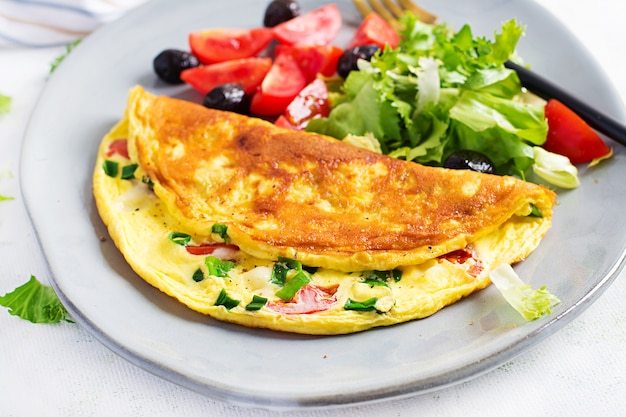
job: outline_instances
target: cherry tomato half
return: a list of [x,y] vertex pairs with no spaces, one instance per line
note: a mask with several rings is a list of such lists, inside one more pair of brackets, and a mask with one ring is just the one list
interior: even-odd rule
[[342,48],[334,45],[277,45],[275,50],[277,54],[287,53],[293,56],[300,66],[306,77],[308,82],[312,81],[320,74],[329,77],[335,74],[338,60],[343,53]]
[[545,115],[549,126],[547,138],[543,148],[551,152],[563,155],[569,158],[573,164],[588,162],[609,155],[611,152],[610,148],[605,144],[596,131],[592,129],[589,125],[570,109],[560,102],[554,99],[550,99],[545,106]]
[[291,101],[296,97],[305,86],[307,81],[305,76],[299,65],[291,55],[285,53],[281,54],[279,53],[276,57],[269,71],[263,80],[259,89],[252,98],[250,106],[250,112],[255,115],[262,116],[276,116],[282,114]]
[[188,37],[191,51],[198,59],[201,63],[208,64],[256,56],[260,52],[268,46],[273,39],[273,31],[268,28],[256,28],[252,29],[215,29],[191,32]]
[[287,107],[284,113],[275,122],[276,126],[299,130],[305,129],[309,121],[315,118],[323,117],[327,117],[330,111],[328,99],[328,91],[325,82],[320,79],[316,79],[307,85]]
[[219,85],[230,83],[237,83],[241,84],[247,94],[252,94],[260,85],[272,66],[272,62],[271,58],[252,57],[223,62],[214,64],[201,66],[185,70],[181,74],[181,79],[190,85],[204,95]]
[[372,11],[362,22],[357,29],[347,47],[349,49],[358,46],[373,44],[377,45],[383,50],[386,44],[392,48],[396,48],[400,40],[399,36],[393,28],[378,14]]
[[289,20],[274,27],[274,35],[279,42],[289,45],[304,44],[327,45],[333,40],[340,30],[342,22],[342,16],[337,6],[333,4],[329,4]]

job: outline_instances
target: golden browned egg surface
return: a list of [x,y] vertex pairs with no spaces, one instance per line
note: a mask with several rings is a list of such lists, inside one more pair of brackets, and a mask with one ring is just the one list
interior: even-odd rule
[[[172,98],[155,96],[138,87],[131,90],[125,115],[101,142],[94,172],[93,187],[98,210],[116,246],[139,277],[193,309],[217,319],[254,327],[310,334],[343,334],[425,317],[490,284],[489,271],[503,263],[521,262],[538,244],[550,226],[555,194],[543,187],[507,177],[426,167],[369,152],[330,138],[310,133],[283,130],[261,120],[213,110]],[[290,269],[283,282],[276,282],[274,272],[284,261],[283,256],[317,268],[306,273]],[[285,299],[283,290],[304,275],[304,281],[295,294]],[[138,167],[130,177],[103,168],[113,163],[121,169]],[[215,258],[229,263],[223,275],[208,265]],[[190,236],[188,245],[177,244],[170,239],[172,232]],[[227,244],[212,229],[215,224],[227,226]],[[218,249],[213,254],[191,250],[206,247]],[[533,205],[543,216],[529,216]],[[259,309],[249,307],[262,299]]]
[[554,195],[542,187],[512,178],[423,166],[367,151],[321,135],[280,129],[263,120],[207,109],[192,103],[165,97],[157,97],[137,89],[130,94],[129,113],[131,136],[130,146],[144,172],[156,183],[155,193],[168,204],[169,210],[192,230],[206,234],[214,222],[228,224],[231,239],[244,250],[264,259],[275,259],[278,255],[296,258],[309,265],[330,267],[346,271],[361,269],[390,269],[404,265],[413,265],[465,246],[479,237],[492,232],[512,216],[530,214],[530,201],[546,216],[550,216]]

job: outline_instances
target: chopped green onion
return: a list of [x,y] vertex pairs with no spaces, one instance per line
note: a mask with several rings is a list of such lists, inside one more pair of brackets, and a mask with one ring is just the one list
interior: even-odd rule
[[207,256],[205,259],[205,263],[208,269],[209,275],[217,277],[227,277],[230,270],[235,267],[235,263],[230,261],[225,261],[218,258],[214,256]]
[[531,205],[531,213],[527,216],[532,217],[536,217],[541,218],[543,217],[541,212],[536,205],[532,204]]
[[281,286],[285,285],[287,274],[289,270],[284,264],[278,262],[274,264],[270,278],[270,283]]
[[290,280],[286,282],[282,289],[276,292],[275,295],[285,301],[291,300],[296,293],[304,286],[310,282],[310,279],[306,273],[307,272],[300,271],[290,279]]
[[105,160],[103,164],[103,168],[106,175],[113,178],[117,177],[117,176],[119,172],[119,163],[109,160]]
[[287,267],[290,269],[301,271],[303,267],[302,268],[302,264],[298,261],[290,258],[282,257],[278,257],[278,262],[282,263]]
[[154,188],[154,182],[147,176],[143,176],[141,180],[141,182],[147,185],[148,185],[149,188],[152,189]]
[[373,297],[369,299],[364,301],[357,301],[350,299],[347,300],[344,306],[344,310],[350,310],[366,312],[367,311],[377,311],[375,307],[376,303],[377,303],[378,299],[377,297]]
[[191,236],[188,234],[181,232],[171,232],[168,237],[170,241],[174,243],[182,246],[186,246],[191,240]]
[[225,289],[222,289],[216,300],[214,304],[216,306],[223,306],[228,310],[229,310],[239,305],[240,301],[241,300],[236,300],[229,297]]
[[204,280],[204,274],[200,267],[194,273],[192,277],[192,278],[195,282],[199,282],[203,280]]
[[247,305],[246,305],[245,309],[249,311],[253,311],[260,310],[267,303],[268,299],[264,297],[253,295],[253,298],[251,302]]
[[227,226],[223,224],[217,224],[217,223],[212,225],[212,227],[211,232],[214,233],[218,234],[224,241],[228,240],[227,230]]
[[378,286],[382,286],[389,287],[387,283],[384,281],[383,281],[376,279],[365,279],[363,282],[371,287]]
[[[402,277],[402,271],[397,269],[386,271],[379,271],[375,270],[371,271],[367,271],[364,276],[366,282],[372,286],[377,285],[386,285],[386,282],[392,280],[395,282],[399,282]],[[374,284],[377,280],[378,284]]]
[[134,174],[138,167],[138,164],[129,164],[131,165],[127,165],[122,168],[121,179],[126,180],[134,178]]

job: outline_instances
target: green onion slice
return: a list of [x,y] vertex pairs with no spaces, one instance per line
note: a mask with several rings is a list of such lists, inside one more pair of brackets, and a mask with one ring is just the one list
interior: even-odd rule
[[122,169],[121,175],[121,179],[125,180],[132,179],[134,178],[134,174],[138,167],[138,164],[131,164],[124,166]]
[[204,280],[204,274],[200,267],[193,273],[192,278],[195,282],[199,282],[203,280]]
[[306,272],[300,271],[290,279],[290,280],[286,282],[282,289],[276,292],[275,295],[287,302],[292,299],[295,294],[304,286],[310,282],[310,278],[308,276]]
[[253,298],[251,302],[247,305],[246,305],[245,309],[249,311],[253,311],[260,310],[267,303],[268,299],[257,295],[253,295]]
[[211,232],[214,233],[218,234],[224,241],[228,241],[227,228],[228,228],[226,225],[217,223],[212,225]]
[[191,236],[188,234],[181,232],[171,232],[168,237],[173,243],[183,246],[186,246],[191,240]]
[[350,310],[366,312],[367,311],[377,311],[375,307],[376,302],[379,300],[376,296],[371,298],[364,301],[357,301],[350,299],[347,300],[344,306],[344,310]]
[[214,256],[207,256],[205,259],[205,263],[208,269],[209,275],[217,277],[228,277],[228,273],[231,269],[235,267],[235,263],[230,261],[225,261],[218,258]]
[[103,164],[103,169],[106,175],[113,178],[117,177],[117,176],[119,172],[119,163],[114,161],[109,160],[105,160]]
[[535,205],[531,203],[531,213],[527,216],[532,217],[536,217],[541,218],[543,217],[541,212],[536,205]]
[[225,289],[222,289],[217,298],[214,304],[216,306],[223,306],[228,310],[229,310],[239,305],[240,301],[241,300],[236,300],[229,297]]

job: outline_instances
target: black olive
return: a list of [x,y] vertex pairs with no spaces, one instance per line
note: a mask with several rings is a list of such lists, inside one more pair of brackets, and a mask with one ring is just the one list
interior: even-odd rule
[[174,49],[166,49],[156,56],[153,61],[154,72],[164,81],[171,84],[177,84],[182,83],[180,76],[181,72],[186,69],[196,67],[199,65],[198,59],[192,54],[188,52]]
[[266,9],[263,23],[265,27],[273,27],[300,15],[301,11],[300,5],[294,0],[275,0],[270,3]]
[[242,114],[247,114],[249,111],[250,103],[250,99],[241,85],[236,83],[226,83],[218,86],[209,91],[202,102],[205,107],[221,110],[230,111]]
[[351,70],[358,70],[357,63],[358,59],[363,59],[369,61],[377,52],[381,50],[379,46],[373,44],[369,45],[359,46],[345,50],[337,63],[337,72],[342,78],[346,78]]
[[479,152],[470,150],[462,150],[452,153],[445,161],[442,167],[456,169],[467,169],[479,172],[493,174],[495,170],[493,162],[485,155]]

